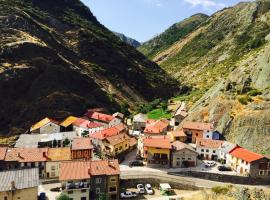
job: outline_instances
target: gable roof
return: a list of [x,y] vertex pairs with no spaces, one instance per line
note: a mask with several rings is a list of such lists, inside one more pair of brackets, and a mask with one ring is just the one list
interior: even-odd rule
[[173,147],[173,149],[178,150],[176,151],[184,149],[188,149],[194,152],[196,152],[194,148],[193,147],[189,145],[179,141],[176,141],[172,143]]
[[213,124],[209,123],[197,122],[186,121],[188,122],[184,122],[183,124],[183,128],[186,129],[202,130],[213,130]]
[[187,136],[183,130],[183,129],[179,130],[175,130],[170,132],[174,137],[186,137]]
[[74,150],[80,150],[89,149],[93,149],[93,147],[92,143],[91,138],[75,138],[74,140],[73,138],[71,149]]
[[258,160],[262,158],[263,158],[265,157],[261,155],[250,151],[241,147],[238,146],[236,147],[229,152],[232,156],[239,158],[245,161],[250,163],[251,162]]
[[49,123],[53,123],[57,125],[58,125],[58,122],[49,118],[45,117],[47,118],[45,118],[33,125],[30,129],[31,132],[35,130],[39,129]]
[[0,147],[0,160],[4,160],[6,155],[7,147]]
[[93,122],[92,122],[88,120],[81,118],[77,118],[77,120],[72,123],[74,126],[80,127],[88,129],[90,128],[91,130],[91,128],[102,127],[103,125],[104,124]]
[[107,140],[109,144],[113,145],[113,146],[121,143],[127,141],[125,140],[130,140],[130,137],[125,133],[121,133],[123,134],[114,135],[116,136],[107,137],[106,140]]
[[158,120],[150,124],[146,125],[146,127],[144,131],[144,133],[151,134],[158,134],[163,132],[169,125],[169,121],[164,119],[160,120]]
[[43,162],[47,160],[47,158],[48,148],[8,148],[6,153],[5,160],[6,161],[15,161],[23,163],[28,162]]
[[105,129],[104,129],[100,131],[89,135],[90,138],[99,139],[97,140],[102,140],[108,137],[110,137],[118,134],[122,132],[125,128],[125,127],[121,125],[117,125],[117,126],[112,127]]
[[198,138],[196,141],[196,147],[211,148],[220,148],[224,141],[219,140],[215,140],[209,139]]
[[77,180],[88,179],[92,176],[101,175],[119,175],[120,171],[119,167],[118,160],[113,160],[109,161],[103,160],[99,160],[95,161],[80,161],[62,162],[60,172],[59,180],[63,181],[68,180]]
[[48,160],[46,161],[62,161],[71,160],[71,151],[69,147],[65,147],[63,148],[49,148],[48,151]]
[[78,118],[73,116],[70,116],[66,118],[60,125],[60,126],[65,127],[67,127],[73,124]]
[[145,138],[143,139],[143,143],[144,147],[152,147],[156,148],[171,149],[172,147],[170,141],[167,137],[163,136],[164,137],[151,137]]
[[32,169],[27,169],[11,170],[0,172],[0,192],[9,191],[12,189],[11,185],[13,181],[14,182],[14,186],[18,189],[24,189],[36,187],[39,185],[39,175],[38,168],[30,168]]
[[103,114],[105,113],[95,112],[88,112],[84,115],[90,119],[92,119],[100,121],[107,122],[107,123],[113,120],[114,118],[115,120],[115,117],[111,115]]
[[220,148],[223,152],[227,152],[228,153],[238,145],[231,143],[227,141],[224,141]]

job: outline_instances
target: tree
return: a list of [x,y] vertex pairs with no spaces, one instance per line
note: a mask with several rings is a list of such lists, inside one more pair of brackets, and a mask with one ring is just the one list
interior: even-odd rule
[[85,137],[87,137],[89,135],[89,131],[86,131],[86,130],[82,132],[82,136]]
[[51,146],[56,147],[57,147],[57,142],[55,138],[53,141],[53,145]]
[[57,200],[70,200],[70,198],[65,194],[61,193],[56,199]]
[[70,144],[70,140],[68,138],[65,138],[64,142],[63,140],[63,146],[65,147],[69,145]]
[[102,192],[99,196],[99,199],[97,200],[108,200],[108,198],[107,194],[103,193]]

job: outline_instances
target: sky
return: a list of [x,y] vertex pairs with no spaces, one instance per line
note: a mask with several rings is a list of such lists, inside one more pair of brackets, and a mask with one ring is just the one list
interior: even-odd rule
[[81,0],[86,4],[101,23],[111,30],[124,34],[129,37],[136,39],[140,42],[144,42],[161,33],[173,24],[191,16],[192,15],[198,13],[204,13],[210,15],[219,10],[225,7],[228,7],[237,4],[241,0]]

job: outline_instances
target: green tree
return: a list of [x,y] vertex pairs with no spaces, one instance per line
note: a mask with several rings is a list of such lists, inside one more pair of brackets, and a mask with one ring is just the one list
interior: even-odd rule
[[63,140],[63,144],[65,147],[69,145],[70,144],[70,140],[68,138],[65,138],[64,142]]
[[99,195],[99,199],[97,200],[108,200],[108,195],[104,193],[102,193]]
[[65,194],[61,193],[56,199],[57,200],[70,200],[70,198]]
[[83,137],[87,137],[89,135],[89,131],[83,131],[82,134]]
[[57,142],[54,138],[53,143],[53,147],[57,147]]

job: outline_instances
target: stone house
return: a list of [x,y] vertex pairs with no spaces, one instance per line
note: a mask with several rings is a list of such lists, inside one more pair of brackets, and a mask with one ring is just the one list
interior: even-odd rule
[[35,124],[30,128],[30,132],[34,134],[45,134],[56,133],[60,132],[60,127],[58,122],[54,120],[47,118],[45,118]]
[[197,137],[196,144],[196,152],[203,158],[207,160],[218,160],[219,152],[220,148],[224,141],[219,140],[205,139],[198,139]]
[[76,138],[72,141],[71,150],[71,158],[74,159],[79,159],[90,160],[92,157],[93,151],[93,147],[92,143],[91,138]]

